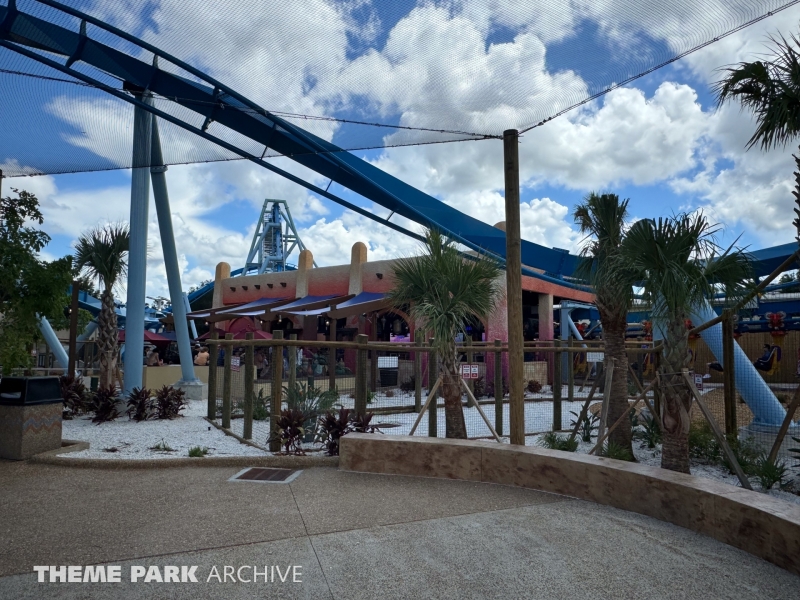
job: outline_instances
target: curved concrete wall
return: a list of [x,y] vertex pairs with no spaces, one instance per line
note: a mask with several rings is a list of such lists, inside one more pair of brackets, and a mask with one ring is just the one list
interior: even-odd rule
[[587,500],[646,515],[702,533],[741,549],[800,575],[800,505],[793,505],[766,495],[719,482],[647,466],[604,458],[531,447],[523,447],[484,442],[367,434],[352,434],[341,438],[339,469],[363,472],[458,479],[525,487]]

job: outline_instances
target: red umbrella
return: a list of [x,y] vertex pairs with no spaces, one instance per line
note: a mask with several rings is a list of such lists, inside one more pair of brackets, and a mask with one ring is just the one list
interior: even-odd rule
[[[169,343],[171,340],[159,334],[152,332],[148,330],[144,330],[144,340],[148,342],[155,343]],[[118,338],[120,342],[124,342],[125,340],[126,331],[124,329],[119,331],[119,336]]]

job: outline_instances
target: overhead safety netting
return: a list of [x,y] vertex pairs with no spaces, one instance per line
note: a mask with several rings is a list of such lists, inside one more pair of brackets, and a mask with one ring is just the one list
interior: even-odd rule
[[[133,99],[150,101],[157,111],[165,163],[175,164],[295,155],[435,143],[476,141],[500,137],[505,129],[528,130],[798,1],[779,0],[454,0],[450,1],[354,0],[70,0],[60,3],[49,0],[0,0],[0,167],[5,177],[124,168],[132,165]],[[287,135],[287,123],[313,134],[312,142]]]

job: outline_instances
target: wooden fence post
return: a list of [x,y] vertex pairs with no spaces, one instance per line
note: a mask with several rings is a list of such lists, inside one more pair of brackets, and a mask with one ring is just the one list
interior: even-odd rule
[[[369,351],[369,352],[370,392],[377,392],[378,386],[377,351],[373,349]],[[369,337],[369,341],[377,341],[377,312],[373,313],[371,333]]]
[[[287,349],[288,366],[287,383],[288,388],[291,392],[296,388],[297,365],[297,347],[293,346],[289,346]],[[297,334],[289,334],[289,340],[297,340]]]
[[[334,390],[337,388],[336,381],[336,348],[330,347],[328,355],[328,372],[329,382],[328,380],[329,390]],[[330,318],[329,331],[329,341],[334,342],[336,341],[337,319],[335,318]]]
[[[273,452],[279,452],[281,449],[281,442],[278,433],[278,422],[282,407],[283,354],[283,345],[276,345],[272,347],[272,371],[271,394],[270,419],[270,426],[269,449]],[[283,330],[278,330],[273,332],[273,340],[280,342],[283,340]]]
[[494,339],[494,345],[496,349],[494,353],[494,386],[495,408],[495,428],[499,436],[503,436],[503,425],[504,417],[503,396],[502,353],[500,349],[502,343],[500,339]]
[[[575,355],[572,350],[567,350],[567,363],[568,385],[568,402],[574,402],[574,362]],[[570,348],[573,347],[574,338],[571,333],[568,339],[568,344]]]
[[422,406],[422,353],[419,349],[423,346],[423,332],[419,329],[415,331],[414,338],[417,349],[414,354],[414,362],[415,402],[415,412],[420,413]]
[[[248,344],[245,349],[244,391],[243,424],[243,439],[252,439],[253,412],[255,368],[254,365],[254,344]],[[251,341],[255,338],[253,332],[246,332],[246,340]]]
[[207,419],[216,419],[217,408],[216,408],[218,392],[217,387],[217,379],[218,345],[217,341],[218,337],[218,330],[214,329],[209,343],[208,382]]
[[[473,343],[471,337],[467,336],[465,340],[466,360],[467,364],[472,364],[474,361],[474,352],[472,347]],[[470,379],[467,382],[467,386],[470,391],[470,393],[474,395],[474,380]],[[470,407],[474,406],[474,403],[468,393],[467,405]]]
[[365,414],[367,409],[367,350],[368,336],[363,334],[359,334],[356,339],[357,343],[364,346],[358,348],[357,353],[356,368],[355,397],[355,414],[360,415]]
[[552,430],[557,431],[561,430],[562,424],[562,362],[561,340],[557,339],[553,341],[554,345],[554,373],[552,390],[553,392],[553,417]]
[[[431,402],[429,406],[428,415],[428,437],[438,437],[438,433],[437,429],[438,423],[438,413],[437,409],[438,401],[437,394],[433,394]],[[429,345],[430,349],[428,362],[429,366],[429,389],[433,387],[438,379],[438,358],[433,348],[434,338],[429,338]]]
[[[224,347],[224,362],[223,385],[222,420],[222,428],[230,429],[231,405],[231,391],[232,383],[231,364],[233,345],[227,343]],[[228,333],[224,336],[226,341],[233,341],[233,333]]]

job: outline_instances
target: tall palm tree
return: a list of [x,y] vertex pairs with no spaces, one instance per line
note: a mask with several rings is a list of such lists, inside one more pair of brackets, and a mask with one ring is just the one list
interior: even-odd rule
[[486,317],[493,312],[501,292],[499,277],[501,271],[498,264],[486,258],[478,257],[473,260],[462,256],[454,245],[439,232],[432,230],[425,233],[425,250],[422,255],[399,260],[394,269],[394,289],[389,296],[395,306],[409,305],[411,318],[431,333],[434,339],[433,347],[440,365],[439,372],[442,376],[442,393],[445,404],[446,438],[467,438],[467,433],[462,407],[462,393],[457,358],[456,335],[464,332],[464,325],[471,316]]
[[664,426],[663,437],[662,468],[689,473],[688,437],[692,394],[682,374],[689,361],[687,320],[693,307],[707,300],[717,291],[723,291],[729,302],[733,302],[744,294],[747,280],[751,275],[749,258],[743,251],[730,247],[723,250],[717,243],[715,237],[717,229],[708,222],[703,214],[679,214],[671,218],[647,219],[636,222],[628,231],[623,242],[621,257],[627,266],[637,272],[644,289],[645,298],[651,302],[654,325],[663,332],[664,346],[659,374],[663,396],[661,419]]
[[[609,423],[615,423],[629,407],[628,400],[628,359],[625,347],[625,338],[627,327],[627,315],[633,301],[632,288],[635,281],[634,274],[620,258],[628,213],[627,209],[629,200],[620,201],[617,194],[597,194],[592,192],[574,210],[574,221],[587,237],[581,253],[587,260],[583,261],[575,274],[589,281],[594,286],[596,303],[602,324],[606,355],[614,360],[614,371],[610,390]],[[610,440],[633,453],[630,421],[626,419],[611,433]]]
[[101,297],[101,309],[98,320],[98,345],[100,361],[100,385],[104,387],[113,385],[115,373],[117,369],[118,339],[117,321],[114,302],[113,289],[127,270],[127,257],[130,239],[128,227],[122,224],[111,224],[101,227],[96,227],[80,235],[75,247],[75,267],[85,271],[92,279],[97,278],[103,290]]
[[[784,36],[771,37],[772,59],[741,63],[720,69],[726,76],[713,86],[719,106],[737,99],[744,108],[753,112],[758,126],[747,144],[748,149],[759,143],[763,150],[784,146],[800,134],[800,39],[793,35],[787,40]],[[793,194],[800,209],[800,158],[794,156],[797,167],[795,174],[796,187]],[[800,242],[800,211],[796,210],[798,217],[793,222],[798,231],[797,237]]]

